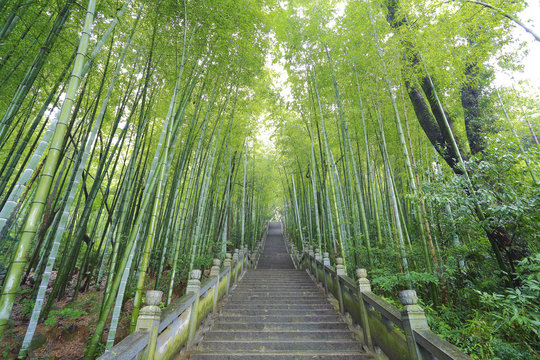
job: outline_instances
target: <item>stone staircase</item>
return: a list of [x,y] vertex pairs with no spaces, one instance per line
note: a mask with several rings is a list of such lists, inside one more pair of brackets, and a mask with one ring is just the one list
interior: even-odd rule
[[203,340],[191,354],[190,359],[202,360],[207,359],[371,359],[370,355],[364,352],[361,346],[339,314],[305,271],[295,270],[291,259],[286,250],[280,224],[270,223],[267,241],[256,270],[248,270],[230,296],[225,302],[211,329],[205,334]]

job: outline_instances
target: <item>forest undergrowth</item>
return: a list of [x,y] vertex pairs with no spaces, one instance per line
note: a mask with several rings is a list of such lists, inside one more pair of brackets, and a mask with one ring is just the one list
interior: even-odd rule
[[416,289],[432,329],[475,359],[540,359],[540,141],[540,88],[531,81],[500,81],[526,70],[524,58],[540,45],[536,22],[522,19],[534,4],[527,1],[361,0],[180,0],[51,1],[0,0],[0,356],[11,358],[96,358],[134,330],[146,289],[162,290],[164,308],[182,294],[191,269],[208,270],[212,262],[239,248],[255,249],[269,219],[283,222],[298,250],[308,245],[343,261],[351,277],[356,268],[366,268],[375,292],[397,305],[398,290]]

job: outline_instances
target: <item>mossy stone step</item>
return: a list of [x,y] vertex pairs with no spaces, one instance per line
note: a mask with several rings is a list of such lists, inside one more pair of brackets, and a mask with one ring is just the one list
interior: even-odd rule
[[273,352],[277,351],[282,352],[287,351],[291,352],[296,351],[362,351],[361,345],[357,342],[352,340],[306,340],[294,339],[296,340],[282,341],[284,340],[248,341],[244,340],[238,341],[231,340],[225,341],[207,340],[202,343],[201,350],[216,351],[226,351]]
[[373,357],[367,353],[353,352],[343,352],[343,351],[325,354],[318,351],[316,352],[306,352],[296,353],[286,352],[269,354],[253,353],[226,353],[228,354],[220,353],[200,353],[191,355],[190,359],[199,360],[247,360],[251,359],[258,360],[335,360],[360,360],[373,359]]
[[307,340],[326,340],[330,339],[335,340],[353,340],[353,337],[349,330],[339,330],[333,329],[331,330],[294,331],[218,331],[216,330],[208,332],[205,336],[205,340],[262,340],[280,340],[287,341],[300,339]]
[[201,360],[249,359],[260,360],[349,359],[370,359],[371,355],[365,353],[362,347],[341,316],[306,272],[302,270],[296,270],[286,249],[280,225],[276,223],[270,223],[266,244],[258,263],[256,270],[248,270],[224,303],[212,326],[190,358]]

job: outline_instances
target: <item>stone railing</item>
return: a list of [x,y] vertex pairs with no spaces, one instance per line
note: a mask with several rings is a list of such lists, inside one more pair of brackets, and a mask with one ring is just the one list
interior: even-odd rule
[[136,331],[125,338],[101,356],[99,360],[129,360],[133,359],[166,360],[173,358],[183,349],[187,349],[192,344],[198,325],[210,314],[216,312],[218,300],[229,293],[247,269],[256,267],[266,239],[267,227],[265,233],[253,251],[248,251],[247,246],[243,249],[235,249],[234,254],[227,253],[222,267],[220,259],[214,259],[209,278],[201,284],[201,270],[195,270],[191,271],[185,295],[180,298],[161,312],[159,305],[162,295],[162,291],[148,291],[145,298],[146,306],[141,309],[137,323]]
[[357,281],[356,283],[346,275],[345,267],[341,258],[336,259],[335,267],[331,265],[328,253],[320,254],[318,249],[312,250],[308,244],[301,254],[292,243],[285,241],[296,267],[308,270],[311,274],[321,285],[327,294],[331,294],[338,301],[340,312],[348,313],[359,331],[364,344],[371,350],[378,354],[383,354],[392,360],[471,360],[471,358],[455,346],[446,341],[430,330],[423,310],[418,304],[418,299],[415,290],[407,290],[399,292],[399,297],[403,306],[401,310],[392,305],[373,293],[365,269],[356,270]]

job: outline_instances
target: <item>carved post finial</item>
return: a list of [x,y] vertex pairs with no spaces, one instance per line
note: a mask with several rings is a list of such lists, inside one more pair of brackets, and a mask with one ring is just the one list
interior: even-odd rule
[[417,305],[418,301],[418,298],[415,290],[404,290],[399,292],[399,298],[402,305],[406,306],[413,305]]
[[357,280],[360,293],[361,292],[371,292],[371,287],[370,282],[367,277],[367,273],[366,269],[357,269],[356,272]]
[[200,285],[201,271],[198,269],[192,269],[190,273],[190,278],[187,285],[186,292],[188,294],[197,293],[197,295],[200,291]]
[[343,264],[343,259],[339,257],[337,258],[336,259],[336,271],[337,275],[345,276],[346,274],[345,266]]
[[146,292],[145,301],[146,305],[153,306],[159,306],[160,303],[162,298],[163,293],[162,291],[154,290],[149,290]]
[[140,310],[136,325],[136,332],[148,332],[148,347],[147,358],[153,360],[157,342],[158,330],[161,317],[161,309],[159,306],[163,293],[162,291],[150,290],[146,292],[145,301],[146,305]]
[[399,297],[403,307],[401,311],[401,318],[406,338],[410,359],[421,359],[421,354],[416,342],[414,330],[425,330],[429,329],[423,309],[418,304],[418,298],[415,290],[405,290],[399,292]]
[[323,255],[323,263],[325,266],[329,266],[331,265],[330,262],[329,254],[328,252],[324,252]]
[[231,266],[231,259],[232,257],[230,253],[226,253],[225,255],[225,259],[223,264],[224,268],[230,268]]
[[210,277],[216,277],[220,275],[220,269],[221,261],[218,259],[213,259],[213,262],[210,273]]
[[316,248],[315,249],[315,259],[319,261],[322,261],[322,256],[320,252],[320,249]]

